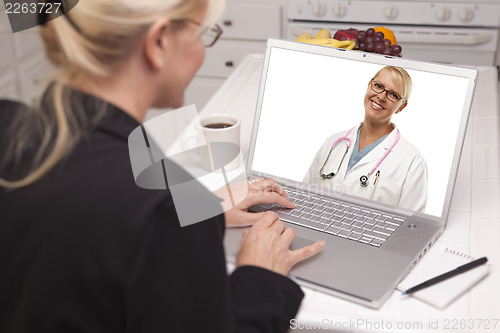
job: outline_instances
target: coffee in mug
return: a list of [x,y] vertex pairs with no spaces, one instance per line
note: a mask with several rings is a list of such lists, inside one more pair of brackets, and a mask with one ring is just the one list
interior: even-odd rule
[[233,124],[227,123],[210,123],[212,124],[208,124],[204,125],[204,127],[214,129],[218,129],[227,128],[233,126]]

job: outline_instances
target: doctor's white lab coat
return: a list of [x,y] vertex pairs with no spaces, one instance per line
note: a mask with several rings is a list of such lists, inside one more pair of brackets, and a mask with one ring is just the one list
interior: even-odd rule
[[[420,212],[425,212],[428,187],[428,175],[426,162],[420,152],[401,135],[399,141],[369,178],[367,187],[360,186],[360,177],[369,173],[395,141],[397,135],[396,127],[384,140],[365,156],[346,174],[347,167],[355,145],[359,124],[349,135],[352,141],[352,145],[345,157],[338,174],[331,179],[324,179],[320,176],[319,171],[329,152],[331,145],[340,137],[345,136],[348,130],[335,134],[326,140],[317,153],[305,177],[304,182],[318,185],[321,189],[333,193],[344,193]],[[336,172],[346,148],[346,141],[342,140],[337,144],[323,170],[325,174]],[[380,171],[380,175],[374,185],[377,171]]]

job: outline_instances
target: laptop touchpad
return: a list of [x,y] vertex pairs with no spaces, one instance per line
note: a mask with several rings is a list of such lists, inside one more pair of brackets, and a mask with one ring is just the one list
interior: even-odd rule
[[316,242],[315,241],[300,237],[295,237],[290,246],[290,249],[293,250],[299,249],[312,244]]

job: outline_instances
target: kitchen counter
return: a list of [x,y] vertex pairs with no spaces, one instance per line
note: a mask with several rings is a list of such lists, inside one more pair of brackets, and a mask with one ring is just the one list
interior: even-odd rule
[[[303,327],[306,332],[313,332],[306,327],[315,327],[318,331],[325,332],[321,325],[328,322],[323,328],[337,328],[342,332],[365,331],[387,331],[398,332],[408,330],[421,331],[500,332],[500,121],[498,73],[497,67],[475,67],[480,70],[470,119],[447,227],[444,233],[429,252],[437,251],[445,246],[475,257],[487,256],[490,267],[490,274],[482,281],[442,311],[411,297],[402,297],[400,291],[395,291],[379,310],[375,310],[307,288],[303,288],[306,295],[293,328]],[[216,113],[228,113],[238,116],[242,120],[241,145],[243,156],[247,157],[256,104],[263,61],[263,55],[249,54],[201,111],[201,115]]]

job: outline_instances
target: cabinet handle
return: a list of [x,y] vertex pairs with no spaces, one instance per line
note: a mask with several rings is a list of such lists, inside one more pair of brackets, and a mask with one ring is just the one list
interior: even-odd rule
[[230,20],[224,20],[223,23],[224,26],[232,26],[232,21]]
[[234,65],[235,64],[231,61],[226,61],[225,64],[226,67],[233,67]]

